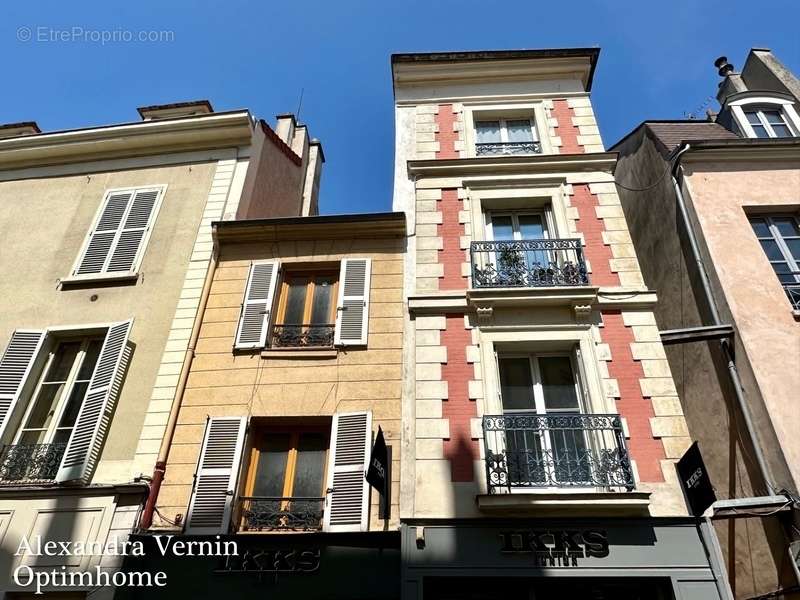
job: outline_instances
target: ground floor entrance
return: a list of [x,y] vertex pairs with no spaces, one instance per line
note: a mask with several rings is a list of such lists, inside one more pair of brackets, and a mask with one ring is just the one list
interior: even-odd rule
[[729,600],[727,593],[715,575],[720,569],[703,541],[700,522],[687,518],[645,518],[505,519],[484,518],[465,520],[408,520],[401,526],[402,574],[402,600]]

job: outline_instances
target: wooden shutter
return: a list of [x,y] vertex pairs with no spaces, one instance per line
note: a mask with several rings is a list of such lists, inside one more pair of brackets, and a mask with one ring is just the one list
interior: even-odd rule
[[186,521],[186,534],[213,534],[226,533],[230,522],[240,461],[243,449],[247,418],[243,417],[209,417],[206,426],[205,434],[196,472],[194,486]]
[[367,258],[351,258],[342,261],[340,272],[339,297],[338,301],[335,334],[335,345],[367,345],[371,260]]
[[234,346],[238,349],[244,349],[265,347],[275,290],[277,285],[279,266],[279,261],[256,262],[251,264],[244,295]]
[[0,360],[0,440],[2,440],[7,426],[12,416],[24,386],[30,374],[33,365],[41,350],[45,336],[45,332],[36,330],[17,330],[12,333],[10,341]]
[[372,412],[356,412],[354,413],[336,413],[333,418],[327,478],[327,492],[323,526],[325,531],[366,531],[368,527],[369,505],[369,487],[365,477],[371,448],[372,428]]
[[118,398],[121,385],[131,352],[128,342],[132,319],[109,327],[83,402],[78,413],[76,421],[55,479],[58,482],[78,481],[87,483],[99,457],[114,407]]
[[149,233],[158,207],[163,188],[148,188],[139,190],[131,190],[108,193],[94,229],[91,231],[82,255],[73,274],[79,276],[94,275],[104,273],[124,273],[134,271],[139,261],[140,252]]

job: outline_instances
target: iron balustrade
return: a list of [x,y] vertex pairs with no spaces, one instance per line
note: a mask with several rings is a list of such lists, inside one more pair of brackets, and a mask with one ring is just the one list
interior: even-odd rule
[[271,340],[271,347],[276,348],[293,347],[291,348],[306,347],[328,347],[333,346],[335,329],[335,324],[277,324],[273,326]]
[[[782,283],[784,290],[792,306],[793,310],[800,310],[800,281]],[[794,275],[796,280],[800,280],[800,272],[792,272],[788,275]]]
[[11,485],[50,482],[54,480],[59,469],[67,443],[4,445],[0,449],[0,485]]
[[625,445],[621,416],[617,415],[593,414],[554,414],[512,413],[503,415],[483,416],[483,425],[486,471],[489,494],[508,493],[514,488],[568,488],[591,487],[615,491],[623,488],[630,491],[635,487],[629,455]]
[[259,497],[239,497],[240,531],[316,531],[321,529],[323,516],[325,497]]
[[470,253],[473,288],[532,287],[574,286],[589,285],[589,280],[580,239],[541,239],[539,240],[493,241],[473,241],[470,245]]
[[541,142],[536,141],[528,141],[524,142],[501,142],[475,143],[476,152],[476,156],[509,155],[538,154],[542,152]]

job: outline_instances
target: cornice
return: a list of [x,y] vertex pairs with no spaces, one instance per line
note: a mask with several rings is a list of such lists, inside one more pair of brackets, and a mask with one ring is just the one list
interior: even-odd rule
[[172,119],[154,120],[25,136],[0,140],[0,170],[6,170],[116,158],[124,158],[183,151],[250,145],[253,125],[250,114],[247,110],[237,111]]
[[772,162],[800,160],[800,138],[788,138],[784,139],[757,140],[745,139],[731,140],[727,143],[721,143],[697,141],[689,141],[690,151],[681,155],[680,160],[681,164],[688,165],[695,163],[714,161],[726,161],[737,162],[741,161],[754,162]]
[[601,153],[575,154],[556,154],[542,155],[443,159],[417,160],[407,161],[408,173],[413,176],[432,177],[483,175],[489,175],[501,173],[514,174],[549,173],[562,171],[577,172],[590,172],[605,171],[613,174],[617,161],[617,153],[605,152]]

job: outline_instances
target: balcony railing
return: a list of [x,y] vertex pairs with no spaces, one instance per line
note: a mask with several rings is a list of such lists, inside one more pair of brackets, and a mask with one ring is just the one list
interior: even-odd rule
[[335,324],[281,324],[273,326],[271,341],[271,347],[276,348],[326,347],[333,347],[334,340]]
[[307,497],[241,497],[239,501],[240,517],[240,531],[316,531],[321,529],[322,523],[325,498]]
[[542,239],[536,240],[502,241],[481,241],[471,242],[470,251],[472,270],[472,288],[528,287],[575,286],[588,285],[589,282],[580,239]]
[[538,154],[542,152],[541,143],[537,141],[528,141],[526,142],[502,142],[480,143],[475,143],[476,152],[476,156],[507,155]]
[[67,444],[65,443],[4,445],[0,450],[0,486],[5,485],[44,483],[51,482],[57,474]]
[[586,414],[557,414],[545,415],[520,413],[483,417],[483,423],[487,484],[490,493],[507,493],[520,488],[603,488],[608,491],[634,489],[634,480],[628,453],[625,444],[620,415]]
[[[792,283],[783,283],[784,290],[794,310],[800,310],[800,283],[796,282]],[[800,276],[800,272],[794,272],[790,273],[796,277]]]

